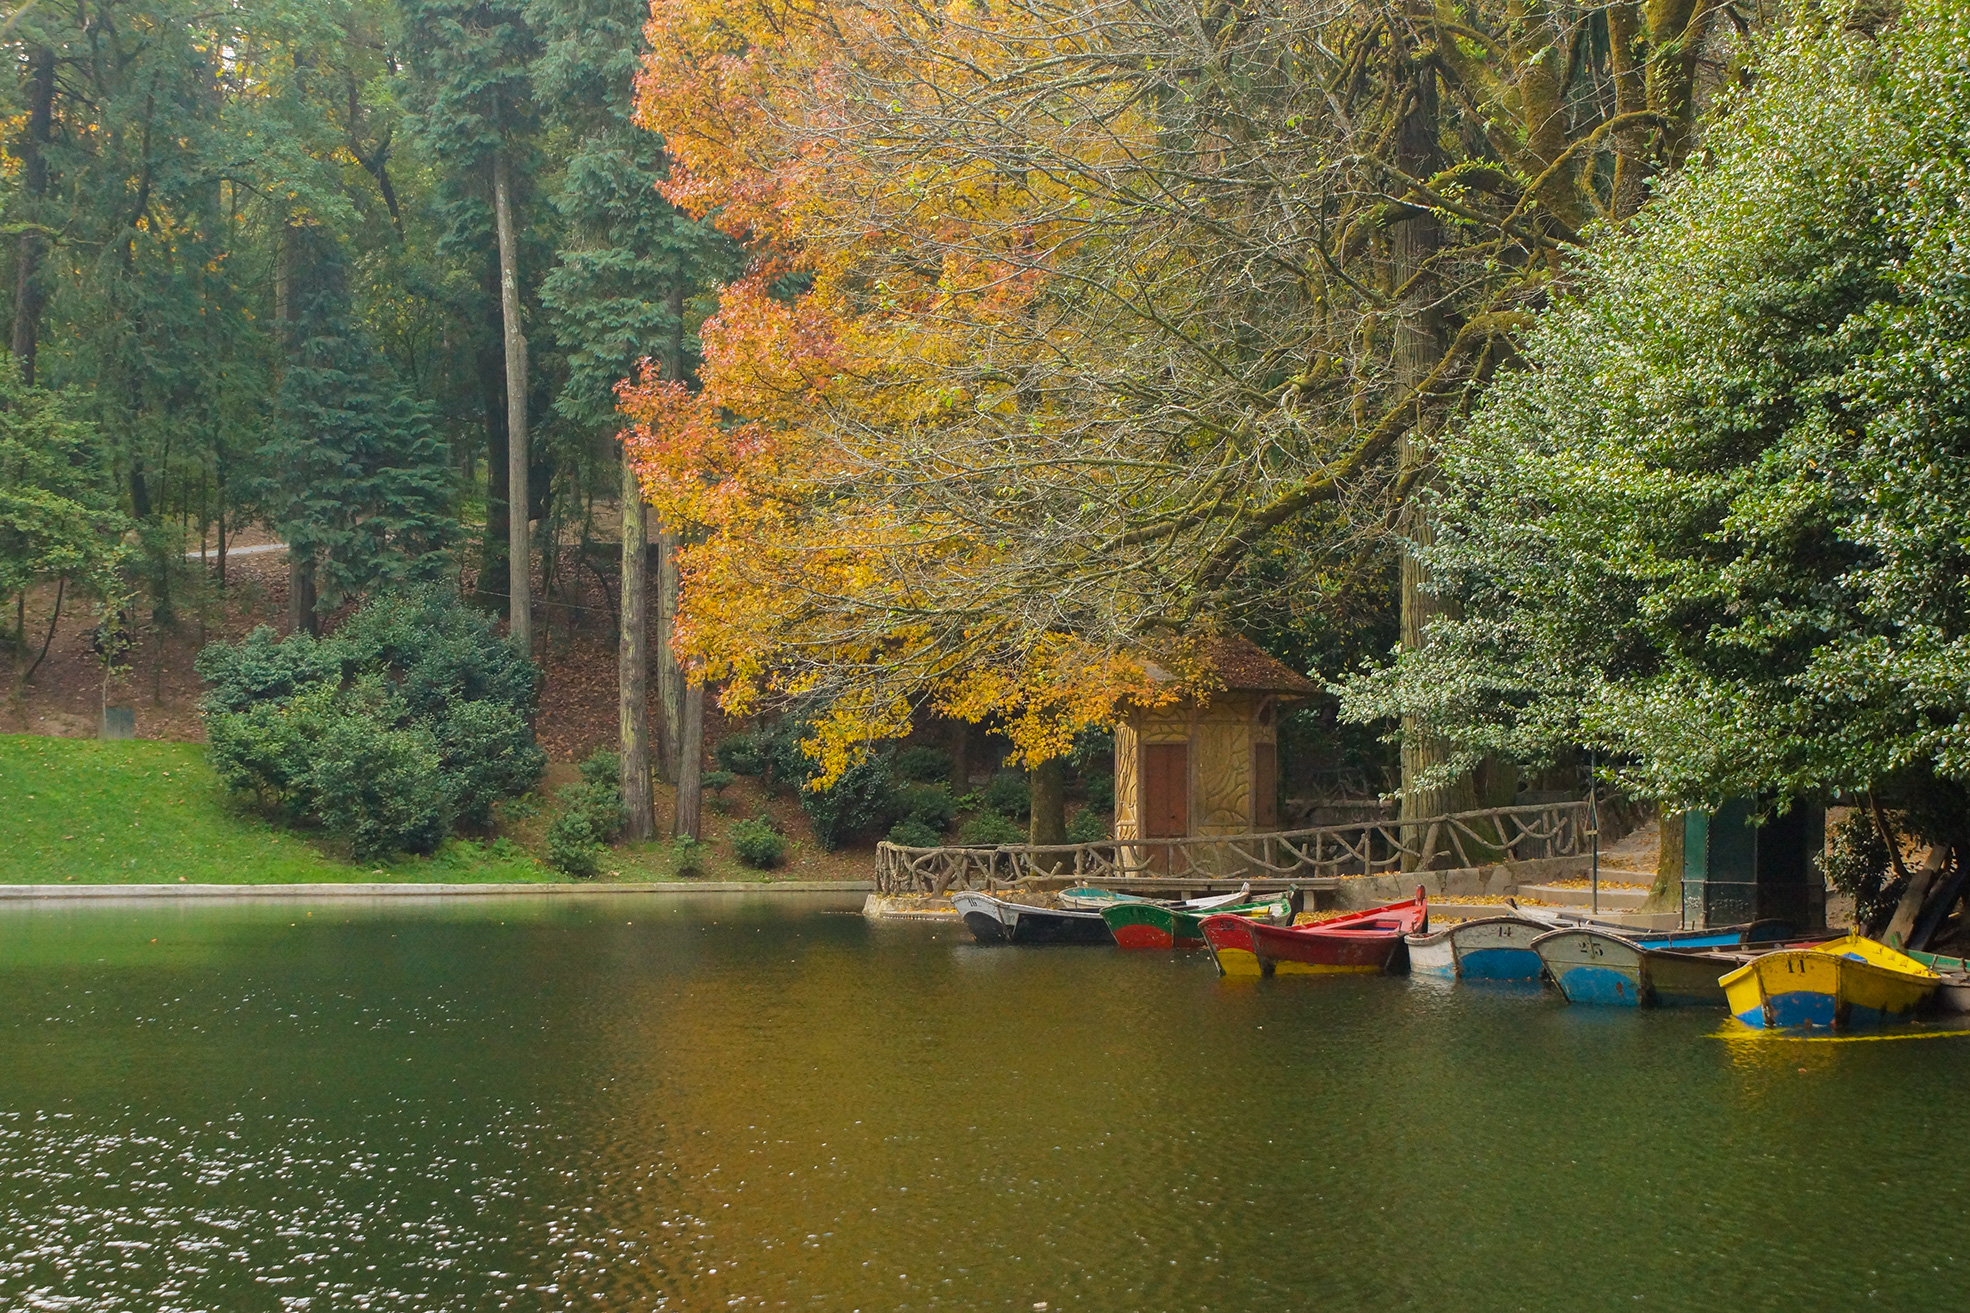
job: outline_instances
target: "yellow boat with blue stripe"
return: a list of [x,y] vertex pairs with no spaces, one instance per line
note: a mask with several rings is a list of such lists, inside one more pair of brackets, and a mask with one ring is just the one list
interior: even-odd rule
[[1741,1022],[1761,1030],[1806,1027],[1861,1030],[1913,1012],[1931,997],[1943,978],[1913,958],[1852,931],[1845,937],[1811,946],[1768,952],[1720,978],[1730,1010]]

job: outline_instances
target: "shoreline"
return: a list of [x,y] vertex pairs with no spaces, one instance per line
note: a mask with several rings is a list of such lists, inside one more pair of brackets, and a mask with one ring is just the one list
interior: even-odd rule
[[405,882],[256,884],[188,884],[0,885],[0,902],[124,899],[313,899],[399,897],[557,896],[611,894],[793,893],[872,893],[874,881],[663,881],[598,883],[534,882],[459,884]]

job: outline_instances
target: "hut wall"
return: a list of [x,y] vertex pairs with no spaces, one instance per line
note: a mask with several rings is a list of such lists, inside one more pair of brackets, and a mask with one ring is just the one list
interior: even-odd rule
[[1205,706],[1184,702],[1132,714],[1117,726],[1115,743],[1116,837],[1137,839],[1145,834],[1146,783],[1143,761],[1147,745],[1184,744],[1187,749],[1187,833],[1194,836],[1236,835],[1277,824],[1272,807],[1255,793],[1276,781],[1277,726],[1272,697],[1236,692],[1222,693]]
[[1132,720],[1126,719],[1116,725],[1114,732],[1114,836],[1118,839],[1140,838],[1142,809],[1139,735]]

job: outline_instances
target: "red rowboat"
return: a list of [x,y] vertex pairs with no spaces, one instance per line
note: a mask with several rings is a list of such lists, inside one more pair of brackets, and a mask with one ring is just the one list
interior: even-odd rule
[[1380,972],[1387,969],[1407,934],[1425,932],[1428,920],[1425,893],[1420,885],[1412,899],[1304,926],[1272,926],[1240,916],[1217,914],[1204,919],[1201,927],[1222,975],[1239,976]]

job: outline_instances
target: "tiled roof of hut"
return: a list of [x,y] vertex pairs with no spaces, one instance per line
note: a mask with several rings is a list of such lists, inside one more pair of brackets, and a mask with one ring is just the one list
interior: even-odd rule
[[[1319,686],[1274,658],[1242,636],[1230,635],[1206,640],[1199,645],[1199,654],[1228,691],[1274,693],[1309,697],[1320,691]],[[1175,677],[1161,666],[1151,663],[1148,670],[1153,681],[1162,682]]]

